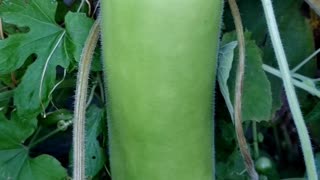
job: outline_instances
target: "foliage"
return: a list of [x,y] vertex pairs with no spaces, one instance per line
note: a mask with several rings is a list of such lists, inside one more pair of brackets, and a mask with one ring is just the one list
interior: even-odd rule
[[[90,29],[97,15],[94,10],[99,0],[91,0],[91,13],[87,4],[79,8],[80,2],[56,0],[2,0],[0,4],[0,15],[3,31],[4,39],[0,39],[0,179],[62,179],[71,176],[70,171],[72,160],[69,156],[71,149],[71,129],[60,129],[61,124],[69,122],[72,118],[75,78],[82,49]],[[252,0],[239,0],[238,2],[246,34],[246,70],[244,82],[243,115],[245,132],[250,145],[251,153],[256,157],[268,157],[273,165],[270,173],[262,174],[264,178],[272,179],[304,177],[305,173],[300,146],[284,94],[282,83],[278,77],[263,71],[262,65],[267,64],[277,69],[276,62],[267,29],[260,1]],[[216,93],[216,113],[215,117],[216,127],[216,171],[218,179],[246,179],[247,175],[237,146],[232,119],[234,86],[237,62],[237,45],[233,22],[229,8],[225,6],[224,22],[221,46],[219,56],[218,79],[219,87]],[[104,89],[103,85],[100,46],[95,51],[91,75],[87,114],[86,134],[87,174],[93,179],[108,179],[108,164],[107,135]],[[294,68],[317,48],[320,40],[319,31],[311,26],[320,22],[320,18],[315,22],[309,19],[309,14],[314,12],[301,0],[273,0],[276,14],[290,67]],[[320,137],[320,103],[319,98],[297,89],[300,102],[311,137],[316,155],[317,163],[319,165]],[[296,72],[312,79],[316,77],[318,68],[314,58]],[[253,129],[254,121],[258,127]],[[254,148],[254,144],[258,145],[258,149]]]
[[50,180],[61,179],[67,176],[66,171],[55,158],[47,155],[41,155],[35,158],[30,158],[28,154],[31,147],[26,146],[24,143],[28,137],[32,134],[35,129],[37,125],[37,119],[27,119],[19,118],[14,111],[9,121],[2,112],[0,115],[0,157],[0,173],[1,179],[33,179],[37,180],[46,179]]
[[[74,84],[59,84],[60,80],[72,82],[74,75],[86,37],[94,21],[82,12],[68,12],[64,14],[57,8],[62,7],[69,9],[62,2],[35,0],[28,1],[12,0],[0,2],[0,14],[3,24],[5,39],[0,41],[0,66],[1,88],[0,95],[1,131],[0,160],[1,178],[24,179],[62,179],[67,177],[67,163],[62,164],[53,156],[57,156],[58,152],[52,152],[52,156],[45,154],[33,158],[29,157],[34,154],[33,150],[37,151],[34,143],[46,136],[43,132],[49,132],[58,124],[71,119],[67,109],[62,114],[63,108],[71,109],[72,103],[64,100],[66,96],[72,96]],[[96,164],[88,169],[90,175],[95,176],[101,170],[106,159],[97,138],[103,132],[102,119],[103,110],[96,107],[94,112],[87,112],[95,115],[88,125],[88,138],[91,142],[88,146],[90,157],[96,156],[96,160],[89,159],[88,163]],[[94,97],[95,103],[101,104],[99,95]],[[62,17],[63,22],[57,23],[57,18]],[[68,146],[60,151],[68,151],[71,141]],[[55,111],[61,113],[55,116],[51,115]],[[96,161],[101,163],[91,163]]]

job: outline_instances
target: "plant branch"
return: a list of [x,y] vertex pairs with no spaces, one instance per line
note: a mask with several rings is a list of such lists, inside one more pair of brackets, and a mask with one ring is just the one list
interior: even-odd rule
[[[316,96],[320,98],[320,91],[311,86],[306,85],[306,84],[295,79],[292,79],[292,83],[297,87],[302,89],[306,91],[312,95]],[[264,64],[263,63],[262,67],[264,70],[265,71],[280,78],[282,77],[280,71],[268,65]]]
[[307,171],[308,178],[311,180],[317,180],[318,178],[315,163],[314,157],[311,144],[309,135],[304,121],[296,94],[292,82],[291,74],[289,68],[287,60],[281,40],[272,5],[271,0],[261,0],[263,7],[271,39],[281,74],[288,102],[294,121],[295,125],[297,129],[301,144]]
[[74,180],[85,180],[85,117],[87,96],[88,82],[91,64],[95,47],[99,38],[99,33],[100,29],[99,27],[100,19],[96,20],[91,29],[88,36],[84,47],[82,53],[81,58],[79,64],[79,69],[77,77],[77,82],[75,100],[74,120],[73,127],[73,157],[74,161],[73,172],[73,176]]
[[240,151],[245,163],[246,169],[248,173],[252,180],[258,180],[258,175],[255,169],[254,163],[250,154],[244,133],[242,123],[242,103],[243,87],[243,83],[245,68],[245,42],[242,23],[239,10],[235,0],[228,0],[228,1],[234,21],[236,29],[238,42],[239,46],[239,60],[236,79],[236,85],[234,105],[234,115],[236,132],[237,138],[239,145]]

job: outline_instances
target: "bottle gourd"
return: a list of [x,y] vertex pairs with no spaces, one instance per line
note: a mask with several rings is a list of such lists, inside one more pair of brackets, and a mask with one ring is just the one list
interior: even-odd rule
[[214,89],[221,17],[223,0],[103,0],[101,9],[102,23],[102,40],[106,83],[110,157],[112,180],[214,180],[214,146],[213,121]]

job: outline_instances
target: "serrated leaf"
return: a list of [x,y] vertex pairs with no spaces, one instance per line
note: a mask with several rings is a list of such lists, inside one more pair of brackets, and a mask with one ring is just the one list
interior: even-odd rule
[[[304,0],[272,0],[281,37],[290,67],[293,68],[314,51],[314,43],[312,30],[308,21],[301,13],[301,6]],[[244,28],[251,32],[254,39],[263,52],[263,62],[278,69],[278,64],[274,54],[274,52],[270,38],[268,34],[268,30],[266,23],[263,9],[260,1],[252,0],[240,0],[238,3],[242,18]],[[279,110],[283,103],[283,84],[280,78],[268,74],[268,78],[271,83],[273,101],[272,99],[272,112],[270,118],[274,117],[277,110]],[[316,65],[316,61],[312,61],[301,68],[298,72],[309,77],[313,77],[315,75]],[[228,31],[234,29],[233,27],[231,13],[224,13],[226,14],[224,22],[225,22]],[[300,102],[304,100],[307,94],[307,93],[302,90],[296,89]],[[228,12],[228,7],[226,11]]]
[[234,42],[231,42],[222,46],[219,51],[219,55],[218,74],[218,81],[220,89],[225,101],[231,117],[233,121],[234,114],[234,111],[230,96],[229,90],[227,82],[228,81],[230,72],[232,67],[232,63],[234,58],[234,49],[235,49],[237,45],[237,41],[232,41]]
[[49,101],[49,95],[56,82],[56,66],[67,68],[71,60],[79,59],[80,54],[77,54],[83,46],[87,35],[91,27],[92,21],[83,14],[75,13],[69,13],[66,17],[66,30],[59,26],[54,20],[57,6],[55,1],[32,0],[28,1],[12,0],[5,0],[0,6],[0,15],[5,22],[29,28],[29,32],[10,35],[8,38],[0,41],[0,74],[8,73],[14,71],[23,65],[26,59],[32,54],[36,54],[37,58],[28,68],[23,77],[21,82],[15,90],[14,102],[20,116],[26,116],[33,117],[40,113],[45,108]]
[[[260,50],[254,41],[250,39],[250,34],[246,33],[245,37],[246,45],[246,51],[245,70],[243,86],[242,109],[242,115],[243,121],[250,120],[258,121],[269,120],[271,112],[272,102],[272,97],[270,83],[265,73],[262,68],[262,58]],[[235,62],[233,65],[228,83],[229,88],[231,96],[231,100],[233,103],[235,88],[236,71],[238,64],[238,53],[236,48],[236,55]],[[235,33],[226,33],[223,38],[223,43],[234,41],[236,37]]]
[[44,180],[42,179],[51,180],[62,179],[68,176],[67,175],[66,171],[60,164],[56,159],[48,155],[41,155],[35,158],[30,158],[28,154],[30,149],[23,144],[26,139],[33,133],[36,127],[37,119],[32,119],[27,121],[20,118],[14,113],[10,121],[6,119],[2,113],[0,115],[0,179],[5,179],[24,180],[28,179],[37,180]]
[[36,53],[39,61],[46,61],[41,58],[47,58],[51,51],[58,36],[62,34],[64,30],[60,26],[55,23],[54,19],[56,8],[56,3],[48,3],[47,1],[37,0],[33,0],[29,2],[17,0],[5,0],[0,6],[0,15],[5,23],[6,22],[20,26],[24,26],[29,28],[29,32],[11,35],[6,39],[0,41],[0,73],[2,74],[11,72],[20,67],[31,54]]
[[86,172],[87,176],[92,177],[94,177],[103,167],[105,163],[106,159],[106,155],[104,150],[100,145],[97,139],[97,138],[103,131],[104,126],[103,119],[103,109],[97,107],[93,105],[91,106],[90,106],[87,112],[87,116],[86,133],[86,164],[87,164],[86,168]]

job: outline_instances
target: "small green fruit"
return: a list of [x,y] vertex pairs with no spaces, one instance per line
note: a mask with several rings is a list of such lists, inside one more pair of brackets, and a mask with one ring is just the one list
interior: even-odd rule
[[271,171],[273,167],[272,162],[269,158],[262,156],[263,157],[259,157],[256,162],[255,165],[256,170],[260,173],[262,174],[266,174],[270,172]]

